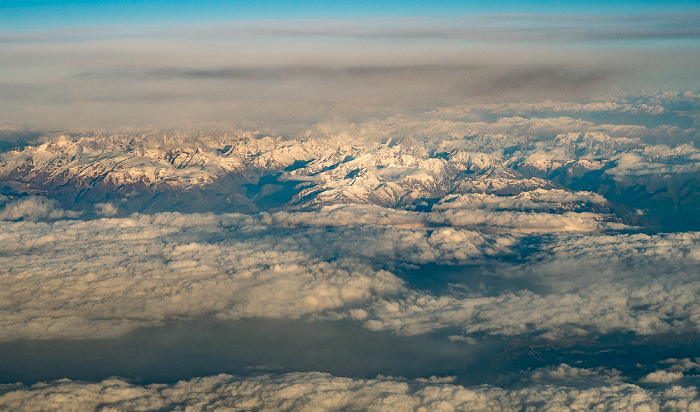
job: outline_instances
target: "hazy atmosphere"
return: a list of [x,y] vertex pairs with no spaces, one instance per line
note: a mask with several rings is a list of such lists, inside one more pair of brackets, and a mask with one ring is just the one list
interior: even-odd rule
[[13,2],[0,3],[0,410],[103,410],[700,410],[700,147],[700,7],[691,1],[533,2],[356,2],[349,4],[273,2],[105,1]]

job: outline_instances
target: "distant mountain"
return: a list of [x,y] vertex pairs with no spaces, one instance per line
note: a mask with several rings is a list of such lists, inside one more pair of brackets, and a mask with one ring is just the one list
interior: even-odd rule
[[[13,148],[0,154],[0,182],[4,198],[8,200],[32,194],[58,200],[65,209],[91,211],[97,203],[112,202],[122,213],[172,211],[254,212],[261,210],[309,210],[337,204],[371,204],[386,207],[429,211],[433,205],[450,203],[460,196],[477,194],[516,199],[526,193],[563,193],[590,192],[599,194],[605,202],[579,202],[574,206],[564,201],[546,206],[552,210],[606,211],[627,222],[665,225],[678,223],[664,212],[667,208],[686,220],[683,224],[699,227],[700,219],[694,215],[699,183],[697,168],[699,155],[692,147],[665,150],[646,146],[637,139],[611,137],[602,133],[566,133],[549,140],[528,141],[515,139],[499,148],[474,145],[481,137],[465,137],[470,149],[430,150],[409,139],[350,145],[339,139],[317,139],[295,140],[247,135],[192,136],[114,135],[53,136],[40,144]],[[541,196],[530,197],[529,203],[540,201]]]

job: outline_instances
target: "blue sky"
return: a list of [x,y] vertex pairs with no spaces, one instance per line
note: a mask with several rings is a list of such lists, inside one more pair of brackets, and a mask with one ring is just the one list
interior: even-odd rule
[[654,0],[616,1],[593,0],[584,2],[578,1],[513,1],[503,0],[486,2],[482,1],[416,1],[408,2],[395,0],[379,2],[367,0],[348,2],[310,0],[303,2],[283,0],[261,2],[252,0],[234,1],[209,0],[197,1],[173,1],[95,0],[59,1],[36,0],[22,1],[0,1],[0,25],[6,30],[29,30],[52,29],[78,26],[82,27],[112,25],[153,25],[232,20],[302,18],[396,17],[417,16],[460,16],[478,14],[611,14],[615,15],[649,13],[692,12],[700,9],[696,1],[679,0],[663,1]]

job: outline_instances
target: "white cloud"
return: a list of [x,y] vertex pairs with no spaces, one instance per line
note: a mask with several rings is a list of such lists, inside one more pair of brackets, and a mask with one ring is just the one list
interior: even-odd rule
[[618,180],[628,176],[661,176],[664,174],[697,173],[700,169],[700,164],[696,161],[687,161],[681,164],[669,164],[660,162],[653,158],[648,156],[644,156],[634,153],[622,153],[611,158],[615,161],[615,167],[606,170],[606,173],[613,175]]
[[[505,235],[488,235],[458,228],[412,229],[402,227],[404,213],[388,212],[385,220],[370,212],[375,224],[364,224],[362,215],[346,211],[346,225],[330,230],[314,227],[314,219],[303,219],[310,227],[287,229],[299,217],[294,214],[230,215],[166,213],[87,221],[59,221],[51,223],[7,222],[0,224],[1,255],[0,284],[0,339],[115,336],[139,326],[154,325],[174,317],[189,317],[212,313],[225,318],[257,317],[292,318],[323,313],[329,310],[359,310],[377,297],[406,293],[405,283],[390,272],[374,268],[427,263],[459,264],[479,262],[493,255],[508,254],[518,238]],[[321,221],[326,222],[325,215],[310,213]]]
[[168,318],[213,313],[230,318],[261,316],[297,318],[304,315],[356,304],[381,294],[394,293],[403,288],[403,282],[389,272],[377,270],[355,260],[341,258],[329,263],[319,258],[308,245],[299,245],[293,237],[281,237],[265,232],[266,227],[248,216],[230,216],[161,214],[152,216],[135,215],[125,219],[106,219],[83,222],[60,221],[53,223],[7,222],[1,225],[4,268],[0,270],[0,320],[3,339],[32,338],[113,336],[142,325],[155,325]]
[[62,210],[59,206],[59,203],[55,200],[40,196],[29,195],[25,197],[19,198],[6,203],[4,207],[0,212],[0,220],[26,220],[31,221],[51,219],[72,218],[79,216],[80,212]]
[[399,299],[380,299],[364,311],[360,319],[371,330],[389,330],[408,335],[419,334],[450,326],[460,326],[468,337],[482,334],[515,335],[532,332],[541,333],[541,337],[555,340],[580,335],[627,330],[642,334],[664,333],[700,330],[700,305],[695,298],[700,291],[700,284],[694,276],[698,261],[696,250],[700,237],[696,232],[683,234],[562,236],[545,245],[524,264],[519,266],[504,266],[493,275],[526,280],[532,289],[486,296],[473,292],[465,296],[449,295],[438,296],[412,291]]
[[660,371],[653,372],[643,377],[639,382],[648,383],[667,384],[671,382],[677,381],[683,378],[683,372],[672,372],[660,370]]
[[536,369],[532,371],[524,372],[525,376],[522,380],[536,384],[570,384],[574,382],[578,384],[582,382],[601,383],[620,383],[623,381],[620,371],[613,369],[598,368],[590,369],[573,367],[564,363],[559,365],[541,368]]
[[329,410],[410,411],[474,410],[487,411],[542,410],[623,410],[646,411],[671,410],[682,406],[684,410],[700,409],[696,386],[678,386],[644,389],[632,384],[604,380],[593,383],[587,378],[597,373],[573,368],[567,370],[577,372],[558,381],[545,384],[532,384],[511,389],[490,386],[466,387],[445,382],[434,378],[412,381],[400,378],[352,379],[315,372],[293,373],[242,378],[226,375],[195,378],[169,385],[164,384],[136,385],[117,378],[92,383],[63,380],[38,384],[28,387],[21,385],[4,385],[0,387],[0,406],[12,410],[36,411],[57,410],[99,410],[129,411],[152,410]]
[[675,359],[677,358],[671,358],[660,362],[663,364],[668,364],[672,365],[667,369],[673,372],[685,372],[696,369],[700,369],[700,358],[696,358],[694,361],[689,358]]
[[[460,327],[467,341],[482,334],[507,335],[535,332],[552,339],[571,334],[628,330],[643,334],[700,329],[700,305],[694,297],[700,292],[700,283],[691,276],[699,258],[697,252],[698,234],[568,235],[550,236],[524,264],[501,265],[490,273],[494,280],[514,278],[521,282],[517,290],[496,288],[485,295],[478,289],[439,295],[411,289],[395,275],[381,268],[430,263],[457,265],[481,264],[491,257],[513,256],[522,239],[520,235],[488,234],[455,226],[426,227],[422,219],[431,214],[367,207],[336,207],[315,212],[248,215],[179,214],[133,215],[129,218],[86,221],[28,222],[0,222],[3,253],[0,257],[0,339],[113,336],[140,326],[155,325],[172,318],[213,314],[226,318],[256,317],[297,318],[304,316],[325,316],[356,319],[371,330],[388,330],[403,334],[419,334],[445,327]],[[467,213],[450,215],[443,215],[455,221],[468,218]],[[531,222],[534,216],[515,214]],[[524,227],[522,221],[510,227]]]
[[[507,293],[494,297],[457,298],[450,296],[430,296],[415,294],[400,300],[378,300],[370,310],[364,325],[372,330],[389,330],[408,335],[419,334],[450,326],[460,326],[466,334],[517,335],[532,332],[547,332],[543,337],[558,339],[569,336],[574,328],[578,332],[592,330],[599,333],[607,333],[617,330],[631,330],[641,334],[662,333],[671,331],[673,326],[666,322],[667,314],[662,310],[636,310],[626,302],[625,290],[611,290],[602,289],[575,294],[559,294],[544,296],[527,291],[516,293]],[[693,316],[684,310],[679,310],[677,315],[686,318]],[[674,296],[666,296],[663,301],[672,304]],[[686,320],[690,327],[697,328],[695,322]],[[698,285],[693,285],[693,291],[697,290]],[[699,309],[694,307],[693,314]]]
[[97,213],[106,217],[110,217],[116,215],[118,212],[118,208],[113,205],[114,204],[107,202],[109,203],[99,203],[95,204],[95,209]]
[[609,229],[616,230],[628,228],[628,226],[620,223],[603,221],[606,216],[594,213],[585,213],[565,212],[561,214],[501,211],[495,212],[476,210],[460,210],[452,209],[443,212],[444,220],[451,225],[456,226],[489,228],[490,230],[511,231],[524,233],[541,232],[591,232]]
[[578,203],[601,204],[607,202],[604,197],[591,192],[573,192],[557,189],[548,190],[539,188],[531,191],[526,191],[514,196],[500,196],[481,193],[454,195],[449,195],[443,198],[434,206],[432,210],[440,210],[462,208],[467,208],[471,209],[480,208],[494,210],[520,210],[561,209],[567,204]]
[[[367,205],[337,205],[322,207],[319,211],[294,213],[280,212],[271,215],[272,221],[278,225],[294,227],[305,226],[333,227],[349,225],[370,224],[388,225],[403,228],[417,228],[449,226],[468,229],[507,233],[516,233],[576,231],[588,232],[612,229],[624,229],[629,227],[623,224],[612,222],[606,222],[608,216],[591,212],[536,213],[520,211],[497,211],[468,208],[459,208],[463,204],[457,203],[458,208],[451,208],[449,203],[443,202],[437,207],[436,212],[428,213],[406,211]],[[496,202],[518,207],[526,205],[505,197]]]

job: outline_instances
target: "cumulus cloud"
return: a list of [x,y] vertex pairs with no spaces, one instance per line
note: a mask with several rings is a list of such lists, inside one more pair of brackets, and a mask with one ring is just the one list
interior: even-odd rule
[[646,383],[665,384],[679,380],[683,378],[683,372],[656,371],[649,374],[640,379],[640,382]]
[[[61,221],[53,224],[21,222],[2,229],[4,247],[13,257],[2,275],[3,293],[2,304],[3,339],[28,338],[113,336],[140,325],[156,324],[168,318],[211,313],[233,318],[258,316],[298,318],[303,315],[368,299],[375,293],[389,293],[401,287],[402,281],[387,272],[373,270],[366,265],[351,261],[325,262],[298,247],[291,239],[257,238],[249,233],[261,230],[254,224],[246,223],[246,218],[202,216],[157,215],[152,217],[75,222]],[[234,234],[247,231],[249,237],[244,240]],[[221,228],[222,223],[236,228]]]
[[668,370],[675,372],[686,372],[692,370],[700,369],[700,358],[696,358],[694,361],[689,358],[683,358],[681,359],[671,358],[665,360],[660,363],[664,364],[668,364],[672,365],[668,367]]
[[387,225],[358,225],[330,231],[316,228],[287,229],[270,225],[270,215],[260,216],[164,213],[153,215],[135,215],[122,219],[106,219],[83,222],[60,221],[52,223],[6,222],[0,231],[7,264],[0,275],[3,331],[2,339],[112,336],[142,325],[154,325],[167,319],[213,313],[225,318],[257,317],[294,318],[362,304],[378,297],[402,293],[406,290],[402,281],[391,273],[374,267],[435,262],[453,264],[482,261],[489,256],[508,252],[517,240],[510,236],[492,236],[461,229],[415,230]]
[[479,193],[475,194],[449,195],[441,199],[438,204],[433,206],[433,210],[440,210],[462,208],[479,208],[495,210],[525,210],[554,209],[561,208],[567,204],[579,203],[600,204],[607,202],[604,197],[594,193],[588,192],[571,192],[555,189],[549,190],[539,188],[532,191],[526,191],[514,196],[498,196],[491,194],[483,194]]
[[657,363],[660,365],[668,365],[662,370],[657,370],[646,375],[639,379],[640,383],[659,385],[664,385],[681,381],[688,381],[690,377],[697,378],[697,375],[694,376],[688,373],[700,369],[700,364],[697,363],[698,359],[694,361],[689,358],[685,358],[679,359],[675,358],[671,358]]
[[[115,378],[93,383],[63,380],[29,386],[17,385],[3,385],[0,389],[0,406],[10,409],[31,411],[60,410],[113,410],[117,411],[166,409],[209,410],[227,409],[240,410],[332,410],[351,409],[392,411],[475,410],[492,411],[541,409],[550,410],[635,410],[640,411],[671,410],[681,407],[686,410],[699,408],[695,386],[678,386],[643,389],[633,384],[603,381],[593,385],[581,383],[577,376],[569,376],[570,380],[549,384],[535,384],[512,389],[490,386],[466,387],[429,379],[414,381],[399,378],[351,379],[315,372],[305,372],[242,378],[226,375],[202,377],[170,384],[154,384],[140,386]],[[591,373],[580,370],[575,374],[587,376]]]
[[106,217],[110,217],[116,215],[118,212],[118,208],[116,207],[111,203],[96,203],[95,206],[96,212],[101,215]]
[[[613,332],[617,330],[630,330],[642,334],[664,333],[678,327],[667,322],[667,314],[661,310],[639,310],[624,302],[626,291],[618,289],[611,292],[597,290],[587,293],[554,295],[544,296],[527,291],[516,293],[505,293],[496,297],[459,298],[448,296],[435,297],[416,294],[401,300],[381,300],[372,306],[364,326],[372,330],[390,330],[401,334],[412,335],[430,332],[441,328],[457,326],[462,327],[465,334],[519,335],[529,333],[540,333],[544,337],[554,340],[584,334]],[[682,309],[678,313],[695,329],[697,325],[691,319],[695,317]],[[663,297],[664,302],[672,305],[676,297],[672,295]],[[697,285],[692,286],[696,291]]]
[[524,233],[539,232],[580,231],[584,232],[611,229],[618,230],[628,228],[624,224],[612,222],[605,222],[605,216],[593,213],[581,213],[567,212],[560,214],[519,212],[489,212],[478,210],[453,210],[444,211],[444,220],[453,226],[480,227],[492,226],[496,228],[502,228]]
[[13,200],[5,204],[4,208],[0,210],[0,220],[24,220],[33,221],[50,219],[51,220],[65,218],[74,218],[79,216],[81,212],[67,211],[60,208],[58,201],[41,196],[35,196],[31,195]]
[[383,217],[376,208],[343,208],[317,212],[247,215],[179,214],[133,215],[129,218],[83,221],[31,222],[2,222],[3,267],[0,292],[2,339],[113,336],[140,326],[156,325],[168,319],[213,314],[225,318],[259,317],[290,318],[313,316],[354,319],[372,330],[387,330],[412,336],[442,328],[461,328],[465,340],[485,334],[512,335],[536,332],[553,340],[570,333],[582,334],[629,330],[644,334],[699,329],[700,309],[695,298],[700,284],[690,276],[698,260],[697,234],[635,235],[571,235],[548,238],[524,264],[500,265],[489,276],[522,280],[519,290],[497,288],[485,296],[478,290],[435,295],[427,291],[413,290],[388,269],[421,264],[466,265],[485,262],[492,257],[516,256],[523,235],[490,234],[457,227],[424,227],[414,212],[387,210]]
[[[272,215],[273,221],[278,225],[333,227],[338,226],[364,224],[380,224],[408,228],[419,228],[448,226],[497,232],[516,233],[573,231],[589,232],[610,229],[623,229],[629,227],[623,224],[612,222],[606,222],[608,216],[588,212],[538,213],[515,211],[494,211],[469,208],[458,208],[461,204],[442,203],[436,208],[436,212],[429,213],[415,212],[363,205],[337,205],[325,207],[313,212],[279,212]],[[515,206],[517,202],[507,198],[501,198],[496,202]]]
[[567,236],[541,246],[543,252],[533,254],[528,263],[520,266],[505,266],[500,276],[527,279],[530,289],[487,296],[476,293],[465,296],[448,295],[436,296],[411,291],[400,299],[380,299],[361,313],[351,313],[352,317],[373,330],[389,330],[408,335],[424,333],[450,326],[460,326],[467,337],[483,334],[512,335],[535,333],[552,340],[625,330],[633,331],[639,334],[667,333],[699,330],[700,308],[695,299],[700,284],[693,276],[698,259],[697,249],[698,235],[694,233],[661,235],[619,235]]
[[597,368],[590,369],[573,367],[567,364],[560,364],[560,365],[541,368],[525,372],[523,380],[531,383],[542,384],[570,384],[574,382],[580,384],[583,382],[591,382],[618,383],[622,382],[621,372],[615,369]]
[[657,176],[667,174],[679,174],[683,173],[690,174],[696,174],[700,169],[700,163],[691,158],[690,161],[683,164],[671,164],[654,159],[648,156],[641,156],[635,153],[624,153],[614,156],[615,166],[605,172],[612,175],[617,179],[623,179],[630,176]]
[[[570,236],[564,235],[542,246],[539,252],[534,254],[531,259],[538,262],[536,269],[543,282],[548,284],[553,290],[570,291],[585,284],[577,282],[575,278],[565,278],[562,273],[579,273],[583,276],[592,276],[596,279],[615,280],[621,282],[636,282],[640,285],[645,285],[648,281],[665,276],[674,278],[673,285],[694,280],[689,275],[700,257],[696,250],[700,239],[697,232],[649,235],[640,233],[591,236]],[[530,273],[530,269],[523,268]]]

